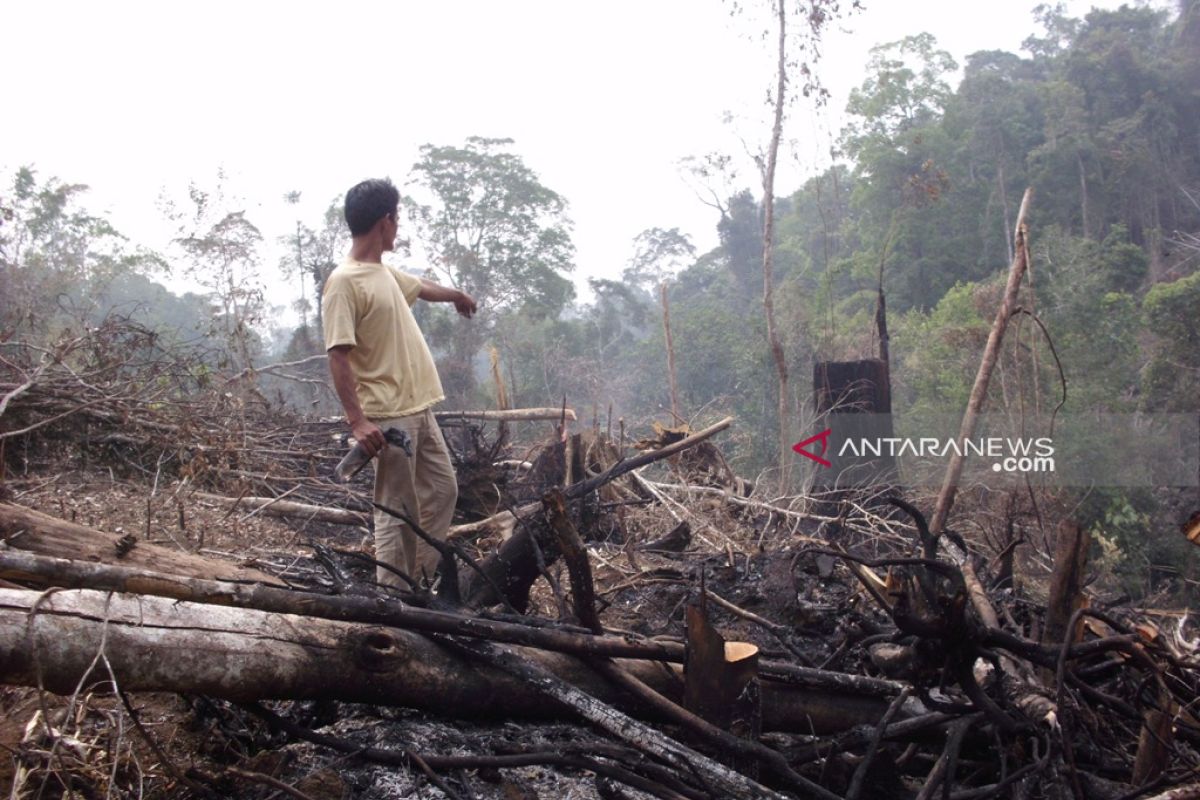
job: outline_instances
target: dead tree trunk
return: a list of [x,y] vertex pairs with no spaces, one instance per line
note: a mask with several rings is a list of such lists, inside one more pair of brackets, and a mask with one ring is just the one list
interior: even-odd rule
[[671,403],[671,409],[673,420],[672,424],[677,424],[682,421],[679,410],[676,370],[667,290],[667,283],[663,281],[660,285],[660,292],[665,342],[667,354],[667,364]]
[[[682,643],[646,640],[624,635],[591,635],[568,630],[487,619],[353,595],[324,595],[258,584],[248,584],[155,573],[123,567],[39,556],[17,551],[0,551],[0,578],[39,588],[56,587],[123,592],[210,605],[220,605],[271,613],[292,614],[336,621],[401,628],[422,633],[438,633],[503,642],[586,657],[620,658],[683,663],[686,651]],[[759,666],[763,675],[795,686],[837,695],[891,698],[904,687],[894,682],[843,673],[799,667],[782,662],[762,661]]]
[[783,345],[776,322],[773,299],[774,225],[774,187],[778,153],[782,137],[787,88],[786,27],[786,4],[780,1],[777,5],[778,44],[777,83],[773,100],[774,111],[772,133],[763,170],[763,226],[762,230],[763,302],[766,320],[768,344],[776,370],[778,383],[779,469],[780,484],[785,493],[790,489],[792,452],[788,437],[790,408],[789,397],[789,371]]
[[[959,441],[969,439],[974,433],[978,418],[985,403],[992,373],[996,365],[1005,331],[1016,307],[1017,295],[1027,267],[1027,243],[1026,216],[1032,195],[1032,189],[1027,189],[1020,206],[1014,234],[1014,254],[1001,306],[997,311],[961,424]],[[934,534],[942,533],[951,509],[964,462],[963,455],[952,455],[929,527]],[[994,619],[988,619],[989,624],[994,624]]]
[[745,642],[728,642],[708,621],[707,602],[703,593],[700,602],[689,605],[686,611],[687,655],[685,670],[684,707],[710,723],[748,739],[756,740],[761,730],[761,709],[758,679],[758,648]]
[[1074,643],[1078,638],[1078,631],[1067,631],[1069,621],[1077,609],[1084,605],[1084,589],[1088,552],[1091,542],[1090,533],[1072,520],[1066,520],[1059,527],[1045,624],[1042,636],[1042,643],[1058,643],[1069,639]]
[[[849,362],[819,362],[814,366],[813,380],[815,405],[818,414],[824,415],[826,425],[832,432],[829,441],[841,443],[888,439],[893,436],[889,369],[885,361],[876,358]],[[824,456],[831,466],[817,471],[815,485],[825,487],[872,486],[893,483],[896,477],[896,460],[889,455],[841,455],[831,451]]]
[[[537,689],[498,670],[483,666],[423,635],[396,628],[87,590],[38,591],[0,589],[0,683],[42,687],[67,694],[83,683],[115,683],[124,690],[192,692],[241,701],[260,699],[326,699],[414,707],[452,716],[559,717],[563,709],[546,702]],[[885,701],[775,684],[764,686],[764,727],[822,732],[877,722],[886,709]],[[514,646],[511,651],[602,701],[639,713],[607,681],[573,656]],[[679,673],[651,662],[620,660],[621,667],[668,697],[678,699]]]
[[585,656],[629,658],[671,662],[683,661],[683,646],[677,643],[633,640],[627,637],[587,635],[568,630],[493,620],[419,607],[382,598],[351,595],[326,595],[252,583],[238,583],[143,571],[124,567],[40,556],[18,551],[0,551],[0,578],[30,586],[113,591],[273,613],[292,614],[337,621],[402,628],[427,634],[436,633],[484,639]]
[[[960,443],[972,437],[987,397],[989,383],[1000,354],[1000,349],[1007,326],[1016,308],[1018,291],[1028,265],[1026,217],[1033,191],[1030,187],[1025,191],[1019,211],[1014,234],[1013,256],[1002,302],[992,326],[961,424],[959,436]],[[933,535],[939,535],[944,529],[952,507],[964,464],[964,457],[959,453],[951,457],[929,526]],[[999,619],[986,594],[969,559],[960,566],[974,608],[988,627],[999,627]]]
[[550,420],[557,421],[564,417],[573,421],[577,419],[575,410],[568,408],[525,408],[519,409],[484,410],[478,411],[435,411],[435,417],[439,423],[443,422],[469,419],[491,421],[527,421]]
[[251,581],[283,586],[281,581],[260,571],[170,548],[141,542],[134,536],[121,537],[46,515],[26,507],[0,502],[0,539],[10,547],[38,554],[61,557],[67,555],[78,560],[115,564],[157,572],[239,581]]
[[[249,512],[259,509],[256,513],[286,519],[311,520],[331,524],[337,524],[355,527],[367,527],[369,523],[369,514],[351,510],[310,504],[267,497],[233,497],[200,492],[194,492],[190,497],[237,510],[244,509]],[[498,534],[505,539],[511,534],[515,519],[510,512],[505,511],[488,518],[471,523],[451,526],[448,535],[459,539],[485,534]]]
[[192,497],[236,510],[242,510],[272,517],[310,520],[327,523],[364,527],[368,525],[368,514],[344,509],[320,506],[268,497],[229,497],[201,492],[194,492]]

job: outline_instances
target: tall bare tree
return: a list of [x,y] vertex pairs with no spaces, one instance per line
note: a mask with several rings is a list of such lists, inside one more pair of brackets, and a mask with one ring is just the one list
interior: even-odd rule
[[[819,84],[814,68],[820,54],[819,45],[825,27],[842,12],[840,0],[800,0],[792,5],[792,15],[807,22],[797,36],[788,37],[789,0],[772,0],[777,47],[775,84],[771,97],[773,116],[770,142],[765,156],[760,159],[763,193],[762,259],[763,273],[763,305],[766,318],[768,343],[778,378],[779,468],[781,485],[786,489],[791,483],[792,449],[789,435],[791,411],[788,363],[775,316],[773,295],[774,279],[774,190],[779,150],[783,135],[786,109],[792,98],[790,87],[800,78],[799,93],[822,102],[828,93]],[[852,9],[860,8],[859,0],[853,0]]]

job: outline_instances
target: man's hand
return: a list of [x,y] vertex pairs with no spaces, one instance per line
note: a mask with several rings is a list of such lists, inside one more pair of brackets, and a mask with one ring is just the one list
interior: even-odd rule
[[387,446],[386,440],[382,430],[368,419],[364,418],[351,426],[352,434],[356,441],[364,446],[371,458]]
[[444,302],[453,303],[458,313],[467,318],[473,317],[477,310],[476,301],[468,294],[456,288],[443,287],[426,278],[421,278],[422,288],[417,297],[428,302]]
[[458,295],[453,301],[457,312],[462,316],[469,319],[476,313],[477,309],[476,301],[469,295],[459,289]]

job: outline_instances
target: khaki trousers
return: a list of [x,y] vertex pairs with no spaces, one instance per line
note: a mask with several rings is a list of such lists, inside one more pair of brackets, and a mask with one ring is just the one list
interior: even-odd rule
[[[413,453],[411,459],[400,447],[389,445],[376,457],[374,493],[375,502],[406,513],[434,538],[445,541],[457,499],[457,484],[449,452],[431,409],[410,416],[388,419],[372,419],[382,429],[397,428],[407,432],[411,440]],[[413,533],[405,523],[377,509],[374,513],[376,559],[398,569],[418,582],[423,577],[431,580],[440,560],[439,553]],[[381,584],[407,587],[395,574],[377,567],[377,581]]]

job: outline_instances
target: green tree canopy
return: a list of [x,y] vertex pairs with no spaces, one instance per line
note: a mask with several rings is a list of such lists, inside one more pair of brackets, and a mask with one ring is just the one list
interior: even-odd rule
[[433,268],[492,312],[516,308],[530,313],[554,316],[573,298],[573,286],[564,274],[572,271],[574,252],[564,198],[546,187],[518,155],[508,151],[513,140],[470,137],[462,147],[425,145],[421,149],[421,159],[413,166],[411,182],[425,191],[428,203],[410,196],[404,199],[410,218],[435,259]]
[[517,313],[527,318],[554,319],[574,297],[573,284],[564,276],[572,270],[574,253],[565,199],[545,186],[519,156],[509,151],[513,140],[470,137],[462,147],[426,145],[421,148],[421,158],[412,168],[410,183],[422,197],[407,196],[401,200],[434,262],[430,268],[444,281],[471,294],[480,305],[480,315],[475,321],[450,327],[449,368],[443,370],[443,383],[449,395],[461,402],[473,402],[476,358],[489,328],[504,314]]

